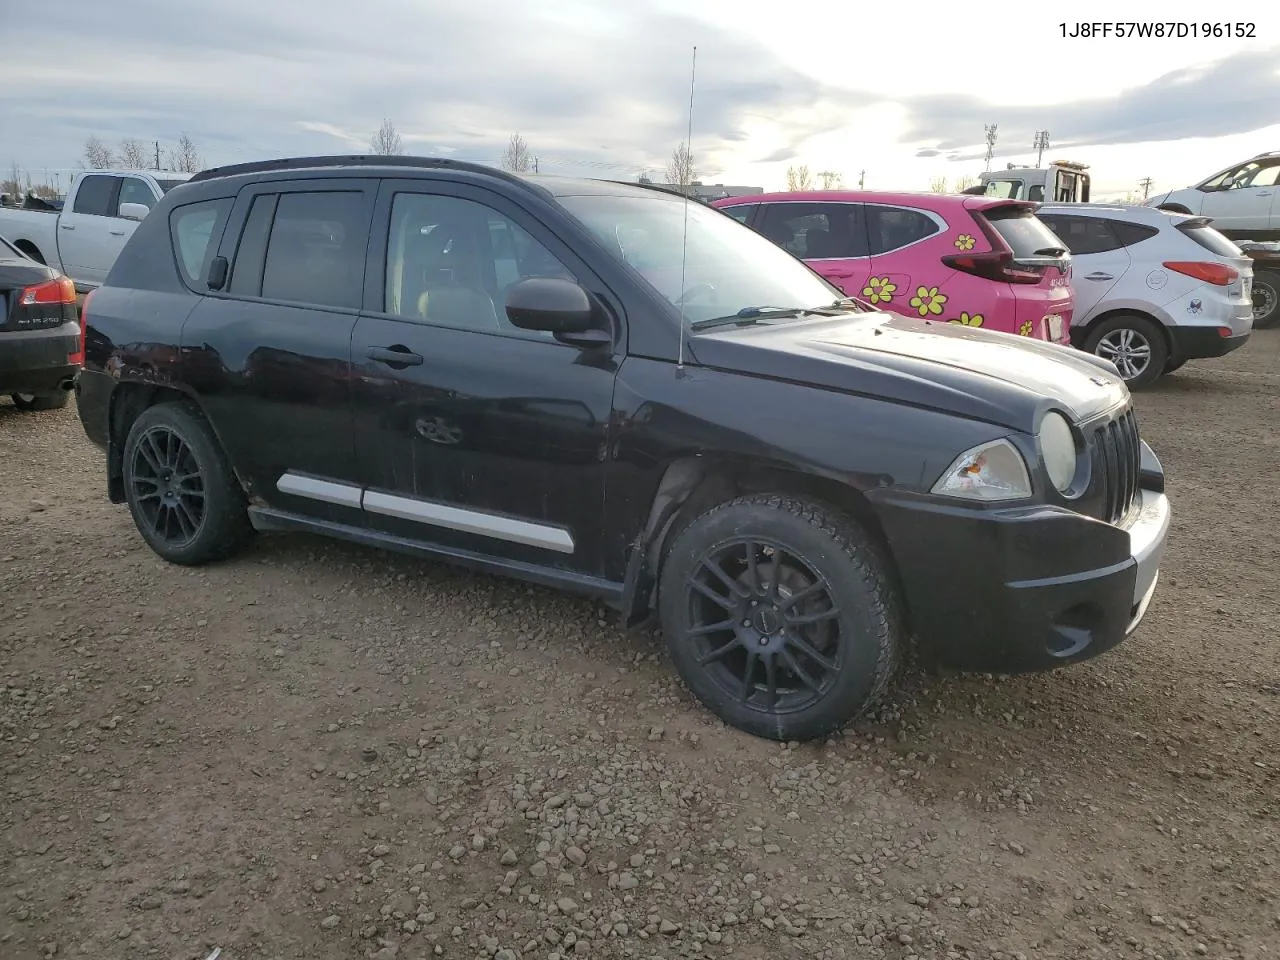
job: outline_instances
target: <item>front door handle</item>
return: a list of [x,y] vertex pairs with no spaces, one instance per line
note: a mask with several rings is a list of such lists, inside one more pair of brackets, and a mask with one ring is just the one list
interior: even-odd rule
[[61,229],[66,230],[74,230],[75,226],[71,224],[66,224],[64,223],[59,225]]
[[124,236],[125,231],[121,230],[112,230],[108,232],[114,236]]
[[388,364],[393,367],[417,366],[423,364],[423,357],[411,351],[403,345],[398,344],[388,347],[371,347],[367,352],[367,357],[372,360]]
[[1112,275],[1100,272],[1095,272],[1086,276],[1085,279],[1093,281],[1104,281],[1114,279]]

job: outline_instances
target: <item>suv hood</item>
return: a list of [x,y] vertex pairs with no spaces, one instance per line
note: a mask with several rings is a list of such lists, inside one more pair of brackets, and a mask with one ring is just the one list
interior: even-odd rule
[[690,349],[700,364],[773,379],[780,379],[948,412],[1032,433],[1044,408],[1058,407],[1078,422],[1089,419],[1128,401],[1129,391],[1113,365],[1082,351],[1028,338],[945,323],[918,321],[885,312],[745,327],[718,328],[692,335]]

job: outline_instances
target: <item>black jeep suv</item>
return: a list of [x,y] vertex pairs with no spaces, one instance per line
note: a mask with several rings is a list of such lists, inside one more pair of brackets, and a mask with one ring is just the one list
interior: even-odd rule
[[107,452],[109,498],[128,504],[140,533],[162,558],[194,565],[235,554],[256,530],[304,530],[416,553],[590,594],[618,607],[629,625],[657,614],[681,677],[725,721],[764,737],[805,739],[831,732],[882,694],[909,635],[934,662],[993,671],[1036,670],[1088,657],[1114,646],[1140,621],[1153,591],[1170,514],[1159,463],[1139,437],[1128,391],[1113,366],[1077,351],[1003,334],[894,317],[847,299],[805,265],[724,213],[660,190],[618,183],[509,175],[483,166],[415,158],[330,157],[265,162],[208,170],[167,194],[144,220],[87,306],[86,364],[76,394],[85,432]]

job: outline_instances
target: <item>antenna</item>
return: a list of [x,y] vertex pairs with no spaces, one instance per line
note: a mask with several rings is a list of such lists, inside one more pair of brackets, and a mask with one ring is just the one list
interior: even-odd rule
[[681,282],[678,359],[677,372],[683,371],[685,339],[685,296],[687,276],[687,229],[690,198],[687,192],[691,189],[692,173],[692,159],[691,146],[694,94],[696,79],[696,44],[693,48],[692,59],[687,136],[685,144],[684,168],[680,173],[690,181],[689,185],[682,184],[684,195],[684,219],[682,235]]

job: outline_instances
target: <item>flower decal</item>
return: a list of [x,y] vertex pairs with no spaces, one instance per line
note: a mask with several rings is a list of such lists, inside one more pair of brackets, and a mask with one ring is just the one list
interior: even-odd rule
[[938,315],[943,312],[943,306],[948,301],[946,295],[940,293],[938,287],[919,286],[915,295],[910,301],[910,305],[918,310],[921,317],[926,317],[931,314]]
[[975,245],[975,238],[971,235],[963,234],[958,236],[954,242],[954,246],[959,250],[964,251],[972,250]]
[[970,314],[966,312],[962,312],[959,318],[953,319],[947,322],[968,326],[977,327],[983,326],[984,318],[981,314]]
[[897,287],[888,277],[871,277],[862,291],[862,295],[867,298],[872,304],[891,302]]
[[1031,321],[1027,320],[1022,322],[1019,329],[1019,335],[1027,337],[1031,337],[1033,333],[1034,327]]

